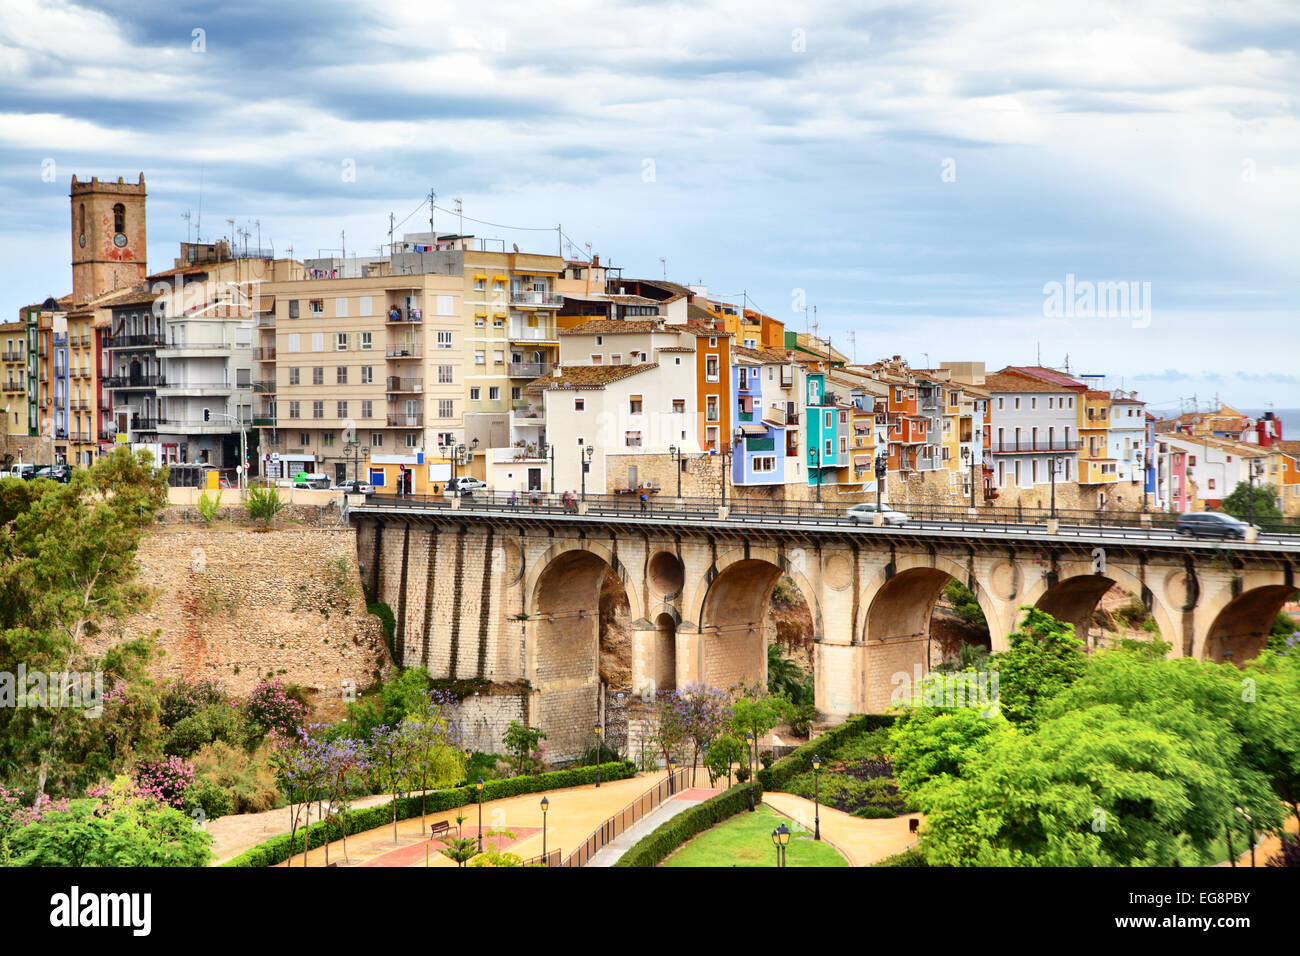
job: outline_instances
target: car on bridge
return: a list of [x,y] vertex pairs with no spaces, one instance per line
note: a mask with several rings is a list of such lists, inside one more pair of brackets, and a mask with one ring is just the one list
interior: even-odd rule
[[332,491],[338,491],[350,494],[370,495],[374,493],[374,489],[372,485],[358,480],[348,480],[334,485],[329,489]]
[[446,490],[454,492],[458,491],[462,493],[476,491],[487,487],[486,482],[475,477],[469,476],[459,476],[448,481]]
[[1253,526],[1230,515],[1220,512],[1191,512],[1180,515],[1175,525],[1174,533],[1181,536],[1230,538],[1245,539],[1249,530]]
[[[861,503],[848,509],[847,516],[855,523],[874,523],[877,507],[876,503]],[[882,517],[883,524],[887,526],[903,526],[911,519],[904,513],[893,510],[887,505],[881,505],[878,510]]]

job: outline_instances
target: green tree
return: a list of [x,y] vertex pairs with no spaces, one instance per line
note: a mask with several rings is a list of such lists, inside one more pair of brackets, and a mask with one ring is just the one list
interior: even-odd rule
[[764,693],[759,685],[738,685],[732,688],[734,698],[730,726],[731,732],[744,742],[748,733],[752,735],[755,754],[761,737],[777,726],[794,719],[796,708],[788,696]]
[[779,645],[774,643],[767,646],[768,680],[767,684],[768,692],[774,695],[785,695],[795,704],[811,703],[813,689],[811,677],[797,662],[784,656]]
[[989,629],[985,616],[973,591],[955,579],[951,579],[944,587],[943,594],[962,620],[980,629],[983,633],[987,634]]
[[402,741],[399,750],[409,762],[407,778],[421,789],[421,831],[424,832],[427,789],[453,784],[463,778],[465,773],[465,759],[458,743],[458,729],[454,723],[455,701],[434,691],[426,691],[404,717],[398,729]]
[[200,495],[197,503],[197,507],[205,523],[210,525],[214,518],[220,506],[221,502],[222,493],[218,490],[215,500],[209,496],[205,489]]
[[705,756],[704,765],[709,774],[711,787],[715,786],[718,780],[725,776],[728,788],[731,784],[732,766],[742,759],[745,751],[744,743],[734,735],[729,733],[718,737],[709,746]]
[[1251,507],[1253,498],[1253,518],[1257,522],[1262,518],[1281,518],[1281,512],[1277,505],[1277,491],[1274,485],[1255,485],[1252,493],[1250,484],[1246,482],[1239,482],[1232,492],[1222,501],[1222,510],[1242,520],[1251,520],[1252,514]]
[[249,489],[247,503],[247,507],[250,517],[263,520],[269,523],[274,516],[283,509],[284,505],[279,496],[277,487],[273,485],[262,487],[256,486]]
[[978,708],[961,708],[943,709],[918,707],[903,709],[890,731],[894,776],[901,790],[907,795],[918,790],[927,782],[943,777],[962,778],[973,761],[988,750],[998,738],[1012,732],[1011,726],[1000,716],[985,717]]
[[1009,650],[997,656],[990,668],[998,674],[1000,709],[1007,718],[1016,723],[1033,723],[1041,707],[1075,681],[1082,673],[1087,660],[1083,643],[1074,636],[1072,625],[1060,622],[1048,613],[1029,607],[1018,631],[1009,636]]
[[[1,505],[12,512],[12,523],[0,530],[0,670],[15,671],[21,662],[29,673],[92,673],[103,668],[104,660],[86,651],[85,640],[98,632],[105,620],[126,618],[147,605],[151,593],[136,581],[136,554],[141,536],[166,501],[165,470],[153,467],[150,454],[120,448],[88,469],[77,469],[68,484],[41,482],[23,494],[9,490]],[[25,706],[0,708],[0,735],[5,741],[6,764],[35,767],[35,795],[39,800],[52,776],[58,789],[68,790],[84,782],[74,761],[78,744],[108,732],[86,726],[85,711],[29,698]],[[151,649],[145,641],[118,655],[115,662],[123,671],[114,677],[125,681],[140,680]]]
[[547,735],[539,728],[530,727],[517,721],[511,721],[503,737],[503,743],[515,775],[521,775],[540,769],[540,761],[535,755],[541,742]]

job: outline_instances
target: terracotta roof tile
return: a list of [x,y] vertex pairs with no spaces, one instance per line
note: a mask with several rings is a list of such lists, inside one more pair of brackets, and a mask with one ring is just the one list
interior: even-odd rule
[[638,319],[620,320],[598,319],[582,323],[569,329],[560,331],[560,335],[623,334],[642,334],[664,330],[663,319]]
[[596,366],[578,365],[557,367],[558,375],[553,373],[534,380],[528,384],[528,388],[556,389],[579,388],[602,388],[606,385],[645,371],[659,367],[657,362],[623,365]]

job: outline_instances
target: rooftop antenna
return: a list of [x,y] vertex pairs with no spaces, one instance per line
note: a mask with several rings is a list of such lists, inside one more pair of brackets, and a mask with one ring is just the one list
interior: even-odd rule
[[1041,341],[1036,342],[1036,347],[1037,351],[1036,356],[1036,364],[1041,368]]
[[262,248],[260,234],[260,219],[255,219],[254,224],[256,229],[257,241],[257,250],[260,257]]
[[341,230],[341,249],[342,259],[346,261],[346,251],[345,230]]
[[[390,212],[389,218],[388,239],[388,253],[391,258],[394,254],[394,244],[393,239],[395,214]],[[436,244],[436,236],[432,238]]]
[[192,216],[191,211],[187,210],[181,214],[181,218],[187,222],[187,244],[189,244],[191,240],[191,224]]
[[458,218],[458,234],[462,247],[464,247],[463,236],[463,207],[461,198],[454,198],[455,208]]
[[847,334],[850,342],[852,359],[852,364],[856,364],[856,336],[855,331],[849,331]]
[[195,227],[195,242],[201,242],[201,217],[204,179],[204,164],[201,162],[200,173],[200,181],[198,205],[198,209]]

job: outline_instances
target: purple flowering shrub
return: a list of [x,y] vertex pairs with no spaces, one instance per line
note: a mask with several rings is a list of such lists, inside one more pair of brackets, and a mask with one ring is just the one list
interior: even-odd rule
[[177,756],[169,756],[155,760],[143,760],[137,763],[135,769],[135,782],[141,794],[178,809],[183,807],[185,791],[195,782],[195,771],[191,762]]
[[263,732],[289,737],[294,737],[308,714],[306,706],[288,695],[279,679],[261,682],[251,691],[244,705],[245,715],[252,724]]

